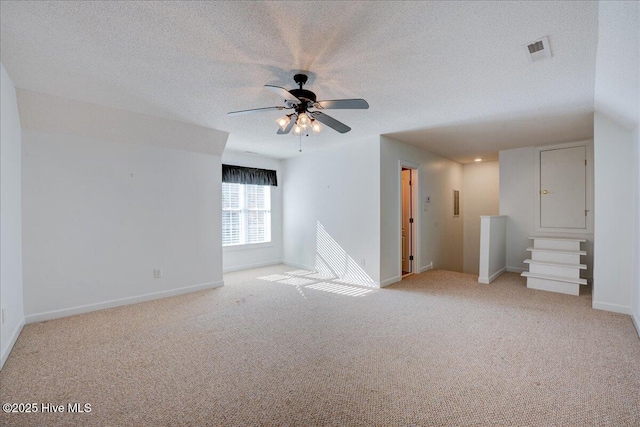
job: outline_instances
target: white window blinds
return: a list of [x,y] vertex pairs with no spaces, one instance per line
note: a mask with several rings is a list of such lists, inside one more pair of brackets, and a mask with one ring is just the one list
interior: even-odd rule
[[223,246],[271,242],[270,185],[257,185],[230,183],[222,182],[222,236]]

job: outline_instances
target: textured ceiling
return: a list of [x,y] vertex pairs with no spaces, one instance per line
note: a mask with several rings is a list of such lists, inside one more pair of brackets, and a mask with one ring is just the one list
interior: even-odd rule
[[[591,137],[597,31],[597,2],[128,2],[1,2],[1,60],[16,87],[192,123],[230,132],[227,148],[283,158],[298,154],[297,137],[276,135],[278,111],[228,118],[227,111],[281,105],[282,100],[263,88],[264,83],[293,88],[292,76],[299,70],[309,70],[309,88],[321,99],[364,98],[370,103],[370,110],[334,110],[329,113],[354,129],[344,136],[328,129],[303,141],[306,151],[344,143],[354,139],[385,134],[465,163],[477,155],[495,156],[498,149]],[[554,58],[542,62],[528,63],[522,45],[548,35]]]

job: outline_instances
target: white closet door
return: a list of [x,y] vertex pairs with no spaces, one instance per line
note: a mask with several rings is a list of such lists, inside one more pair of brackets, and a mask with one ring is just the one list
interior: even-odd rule
[[578,146],[569,148],[544,150],[540,152],[540,213],[541,227],[550,228],[563,228],[586,229],[586,146]]

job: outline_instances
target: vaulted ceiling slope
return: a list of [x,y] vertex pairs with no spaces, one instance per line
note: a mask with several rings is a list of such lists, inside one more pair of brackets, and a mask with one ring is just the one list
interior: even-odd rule
[[[268,84],[293,88],[293,75],[300,70],[309,71],[308,87],[322,99],[363,98],[370,103],[370,110],[332,110],[331,115],[353,128],[343,136],[329,129],[305,141],[307,149],[321,148],[384,133],[464,163],[478,155],[494,156],[497,149],[591,137],[597,31],[597,3],[592,1],[468,2],[26,2],[1,1],[1,60],[16,85],[20,88],[191,123],[230,132],[227,148],[285,158],[297,154],[297,138],[287,135],[276,135],[278,111],[228,118],[227,111],[279,105],[283,102],[262,86]],[[528,63],[524,45],[548,35],[553,57],[545,61]]]

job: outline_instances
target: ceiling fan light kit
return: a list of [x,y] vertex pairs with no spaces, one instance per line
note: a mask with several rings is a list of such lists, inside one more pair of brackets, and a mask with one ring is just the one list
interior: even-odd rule
[[281,117],[275,121],[277,122],[281,130],[284,131],[291,120],[291,116],[286,115],[282,117]]
[[279,127],[277,134],[288,134],[292,131],[294,135],[299,136],[304,135],[309,136],[310,131],[314,134],[320,133],[323,129],[321,123],[341,133],[345,133],[351,130],[350,127],[319,111],[310,111],[310,109],[368,109],[370,105],[363,99],[347,99],[318,101],[314,92],[302,88],[309,78],[304,74],[295,74],[294,81],[298,84],[299,88],[288,90],[278,86],[264,85],[267,89],[284,98],[284,106],[278,106],[236,111],[227,113],[231,116],[257,112],[277,110],[294,110],[294,112],[281,117],[275,120]]

